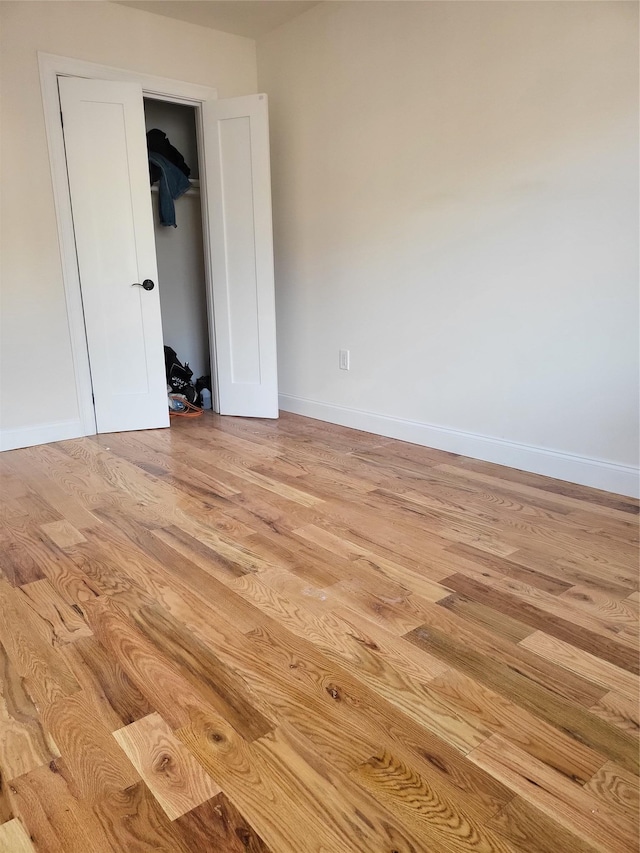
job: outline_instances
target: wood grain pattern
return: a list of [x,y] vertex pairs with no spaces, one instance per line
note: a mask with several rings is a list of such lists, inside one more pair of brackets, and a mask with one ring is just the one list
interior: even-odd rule
[[220,793],[177,819],[176,824],[181,836],[186,842],[190,850],[202,850],[208,853],[270,853],[270,849],[225,794]]
[[142,778],[170,820],[174,820],[219,793],[220,789],[202,769],[190,752],[177,740],[159,714],[154,713],[113,733],[114,737]]
[[[311,840],[310,850],[335,849],[357,850],[355,843],[343,830],[336,833],[326,818],[327,814],[315,793],[309,790],[308,785],[286,769],[284,775],[247,743],[229,726],[216,716],[207,715],[193,721],[187,728],[179,730],[177,734],[236,805],[245,814],[261,836],[272,848],[285,850],[304,849]],[[318,836],[309,840],[308,826],[313,826]],[[296,817],[292,820],[285,819],[285,812]]]
[[608,690],[618,691],[633,700],[638,697],[640,690],[640,679],[631,673],[569,644],[540,632],[536,632],[521,640],[520,645],[549,660],[564,666],[568,670]]
[[2,770],[0,768],[0,825],[12,819],[14,815],[9,796],[6,780],[3,776]]
[[590,710],[592,714],[618,728],[637,740],[640,739],[640,711],[638,701],[615,691],[611,691],[601,698]]
[[373,757],[350,775],[355,779],[377,799],[427,841],[429,848],[435,851],[458,850],[484,850],[499,853],[511,853],[510,845],[496,836],[489,830],[474,822],[460,805],[443,798],[429,783],[428,779],[422,776],[387,752]]
[[596,853],[596,847],[579,837],[564,826],[527,801],[517,796],[488,822],[487,826],[498,835],[511,843],[513,848],[524,853],[558,853],[558,851],[571,851],[571,853]]
[[410,729],[410,724],[415,723],[421,731],[430,732],[453,746],[461,753],[466,753],[488,736],[490,730],[442,700],[426,683],[416,684],[403,679],[400,684],[392,682],[382,695],[359,674],[355,677],[347,666],[343,666],[320,652],[313,644],[277,627],[270,627],[268,631],[259,632],[261,640],[269,645],[272,652],[288,663],[300,677],[322,691],[325,699],[340,707],[345,715],[355,707],[364,711],[373,724],[387,731],[395,726],[404,727],[407,733]]
[[19,819],[15,818],[0,826],[0,853],[37,853],[30,840],[25,828]]
[[501,695],[508,697],[513,696],[517,704],[556,727],[568,732],[578,741],[597,751],[610,755],[633,772],[638,772],[639,762],[636,746],[631,739],[615,728],[594,717],[580,706],[575,705],[539,684],[534,684],[520,671],[485,657],[468,647],[464,649],[453,643],[444,635],[438,634],[431,629],[418,629],[407,636],[419,646],[423,645],[430,653],[439,655],[450,664]]
[[598,799],[586,789],[572,783],[495,734],[470,754],[469,759],[494,775],[524,798],[555,819],[578,837],[596,846],[607,849],[611,846],[619,850],[635,850],[638,843],[638,827],[632,817],[609,813],[598,807]]
[[106,648],[92,637],[79,640],[62,650],[64,656],[78,681],[88,694],[95,696],[100,702],[104,715],[111,717],[112,723],[110,727],[119,728],[152,713],[151,705],[129,678],[116,657],[109,654]]
[[310,525],[294,531],[295,535],[303,540],[325,548],[339,556],[344,556],[350,559],[356,559],[365,560],[369,566],[389,579],[418,594],[430,601],[437,601],[449,594],[449,590],[397,562],[389,559],[355,542],[314,526]]
[[10,780],[46,763],[59,754],[56,745],[44,727],[35,705],[26,691],[22,680],[6,654],[4,649],[0,644],[0,768],[5,780]]
[[277,637],[261,629],[250,633],[239,641],[233,633],[228,633],[228,639],[220,640],[218,650],[227,663],[239,672],[250,684],[253,691],[272,708],[281,722],[285,722],[305,735],[320,754],[338,768],[348,771],[365,759],[376,747],[378,732],[362,726],[343,703],[336,702],[324,687],[331,678],[328,660],[324,667],[319,667],[317,659],[309,660],[296,644],[282,645]]
[[0,853],[241,853],[636,853],[638,846],[639,648],[638,501],[288,414],[273,422],[206,415],[195,421],[173,423],[170,429],[101,436],[0,453]]
[[308,780],[319,793],[319,805],[329,805],[332,825],[337,829],[344,827],[345,835],[349,840],[356,838],[361,849],[376,851],[396,850],[400,853],[412,853],[424,846],[425,840],[410,827],[394,817],[393,812],[385,808],[361,786],[319,758],[303,737],[293,730],[285,726],[256,742],[256,749],[274,766],[285,768]]
[[[304,850],[314,853],[331,850],[358,851],[365,849],[373,851],[396,850],[400,853],[421,850],[421,845],[411,831],[396,823],[391,815],[377,805],[357,786],[352,786],[346,776],[339,787],[331,783],[339,772],[332,773],[312,751],[308,752],[297,736],[283,728],[250,745],[217,718],[206,717],[196,721],[188,728],[178,731],[179,738],[192,747],[205,767],[228,793],[231,800],[238,805],[265,841],[276,850]],[[309,833],[308,826],[314,826],[314,833]]]
[[80,691],[72,696],[57,700],[45,709],[44,718],[46,727],[51,733],[73,777],[74,784],[82,798],[93,804],[105,797],[136,783],[140,777],[122,754],[113,739],[107,725],[99,717],[100,710],[89,696]]
[[41,529],[46,535],[50,539],[58,546],[62,548],[86,541],[82,533],[78,530],[68,521],[63,519],[63,520],[51,522],[41,525]]
[[75,793],[68,785],[69,774],[61,758],[12,780],[10,787],[10,796],[15,810],[29,830],[38,845],[38,850],[72,853],[84,853],[88,850],[105,851],[110,849],[99,827],[82,809]]
[[400,588],[394,595],[376,588],[376,593],[372,592],[364,580],[357,580],[340,581],[330,587],[327,591],[332,603],[343,605],[357,612],[394,634],[402,635],[423,623],[424,616],[420,606],[420,597]]
[[596,797],[607,808],[612,808],[626,818],[630,816],[634,818],[637,825],[640,809],[640,783],[637,777],[617,766],[612,762],[607,762],[591,779],[584,788]]
[[243,679],[216,657],[214,653],[167,613],[155,606],[142,608],[134,614],[134,620],[145,636],[151,640],[201,695],[206,704],[219,711],[234,728],[248,740],[253,740],[272,730],[274,724],[260,711],[258,698],[252,697],[250,689]]
[[217,576],[221,580],[242,576],[247,570],[251,570],[255,567],[251,565],[246,568],[238,562],[237,553],[231,556],[227,550],[226,554],[204,543],[174,526],[171,526],[161,530],[154,531],[155,535],[179,553],[198,565],[206,571]]
[[573,704],[587,707],[602,696],[605,690],[576,675],[572,674],[515,643],[502,639],[495,634],[484,630],[449,612],[444,608],[432,606],[423,608],[425,619],[423,625],[406,634],[406,638],[419,647],[428,651],[430,646],[439,648],[437,656],[454,659],[464,649],[475,650],[476,657],[470,656],[468,663],[470,668],[473,661],[484,670],[488,679],[503,673],[506,677],[523,677],[534,691],[538,688],[549,691]]
[[4,647],[11,662],[16,669],[32,699],[42,707],[56,698],[72,694],[79,689],[79,685],[64,661],[55,651],[50,644],[48,626],[34,614],[23,600],[20,592],[10,588],[7,584],[0,580],[0,641]]
[[453,594],[439,601],[440,605],[471,622],[487,628],[497,635],[514,642],[522,641],[533,633],[533,629],[529,626],[496,609],[488,607],[462,594]]
[[603,755],[575,738],[570,729],[555,726],[535,715],[507,697],[488,688],[480,682],[466,676],[451,668],[444,675],[433,680],[432,689],[448,701],[465,710],[470,717],[485,725],[492,732],[497,733],[568,778],[582,784],[589,780],[601,765]]
[[[544,603],[547,607],[552,608],[557,612],[551,612],[539,606],[540,594],[532,600],[525,600],[526,590],[519,589],[520,596],[510,594],[458,574],[443,581],[457,591],[471,596],[476,600],[528,624],[532,627],[572,643],[587,652],[594,653],[615,665],[625,668],[636,675],[640,673],[637,651],[633,648],[611,638],[611,633],[621,640],[620,635],[615,626],[608,622],[603,623],[594,619],[591,630],[583,624],[589,620],[567,613],[567,619],[556,614],[563,607],[557,598],[550,596]],[[514,588],[514,583],[504,585]]]
[[101,831],[108,841],[108,849],[113,851],[126,850],[157,851],[161,853],[192,853],[187,844],[161,809],[157,802],[143,782],[139,782],[118,792],[94,805],[93,812]]
[[450,554],[470,560],[480,568],[484,567],[506,577],[511,577],[555,595],[565,592],[572,584],[553,575],[548,575],[541,571],[537,571],[517,562],[518,552],[512,560],[502,558],[482,552],[470,545],[462,544],[449,545],[447,550]]
[[[2,575],[11,585],[16,586],[41,579],[45,576],[44,567],[52,558],[46,543],[41,540],[37,525],[24,522],[24,515],[9,525],[4,521],[4,528],[0,533],[0,549],[2,553]],[[18,524],[18,520],[23,523]]]
[[100,609],[96,608],[91,615],[92,625],[99,640],[119,662],[126,674],[145,697],[152,707],[158,711],[173,729],[187,724],[194,709],[204,710],[208,707],[202,692],[181,674],[179,668],[160,654],[156,646],[127,619],[121,608],[100,602]]
[[81,612],[66,601],[56,590],[48,579],[46,578],[21,586],[21,591],[24,596],[23,600],[32,611],[40,618],[40,622],[47,626],[51,645],[61,645],[72,643],[81,638],[91,636],[91,630],[85,621]]
[[106,796],[87,799],[76,785],[74,775],[63,759],[57,759],[49,765],[18,778],[11,783],[11,796],[17,812],[28,827],[38,846],[38,852],[107,853],[124,850],[157,851],[164,853],[192,853],[180,832],[176,831],[145,785],[139,781],[122,788],[113,787]]
[[30,491],[37,493],[40,497],[52,507],[56,507],[62,519],[80,531],[86,528],[94,526],[97,520],[78,498],[71,493],[67,487],[70,483],[68,479],[63,488],[60,482],[61,471],[47,462],[44,465],[39,453],[34,452],[30,454],[15,454],[14,458],[9,458],[7,468],[16,467],[22,483],[28,485]]

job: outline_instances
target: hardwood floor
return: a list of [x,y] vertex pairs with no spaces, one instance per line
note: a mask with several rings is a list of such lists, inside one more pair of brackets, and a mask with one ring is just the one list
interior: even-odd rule
[[174,424],[170,430],[107,435],[0,454],[0,783],[0,853],[164,853],[252,851],[262,853],[583,853],[638,850],[638,609],[638,502],[628,499],[287,414],[275,423],[210,416]]

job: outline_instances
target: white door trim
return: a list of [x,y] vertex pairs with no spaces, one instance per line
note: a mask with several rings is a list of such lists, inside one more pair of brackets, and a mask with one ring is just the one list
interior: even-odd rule
[[[80,279],[77,264],[76,250],[57,82],[58,76],[73,76],[107,80],[137,82],[141,84],[145,95],[197,107],[199,115],[198,128],[199,163],[201,179],[201,191],[206,192],[206,167],[202,131],[201,109],[204,102],[218,98],[216,89],[200,85],[97,64],[71,58],[39,52],[38,57],[47,141],[49,153],[62,273],[67,307],[78,407],[84,436],[96,434],[96,425],[87,342],[84,320]],[[211,248],[208,236],[207,205],[205,196],[202,203],[207,296],[210,301],[211,287]],[[212,309],[209,303],[209,330],[213,358],[215,353]],[[218,411],[217,382],[213,380],[214,409]]]

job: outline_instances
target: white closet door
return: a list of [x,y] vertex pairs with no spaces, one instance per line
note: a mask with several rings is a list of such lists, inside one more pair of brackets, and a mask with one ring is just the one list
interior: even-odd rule
[[[59,84],[73,217],[98,433],[169,426],[155,248],[141,85],[137,84],[65,77],[60,77]],[[149,291],[138,285],[148,279],[155,284]]]
[[207,101],[204,105],[204,137],[206,164],[206,179],[212,260],[212,278],[218,394],[220,414],[278,418],[278,400],[273,255],[267,96],[262,94],[229,99]]

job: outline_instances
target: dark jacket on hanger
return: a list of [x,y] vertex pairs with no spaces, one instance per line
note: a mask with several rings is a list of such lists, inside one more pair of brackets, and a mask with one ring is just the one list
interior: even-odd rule
[[161,225],[177,227],[176,222],[174,201],[187,191],[191,185],[189,180],[181,170],[162,155],[149,151],[149,163],[159,171],[159,213]]
[[[164,132],[159,129],[155,128],[146,133],[148,151],[161,155],[180,170],[188,178],[191,172],[182,155],[170,142]],[[159,180],[160,176],[153,165],[150,169],[151,184]]]

